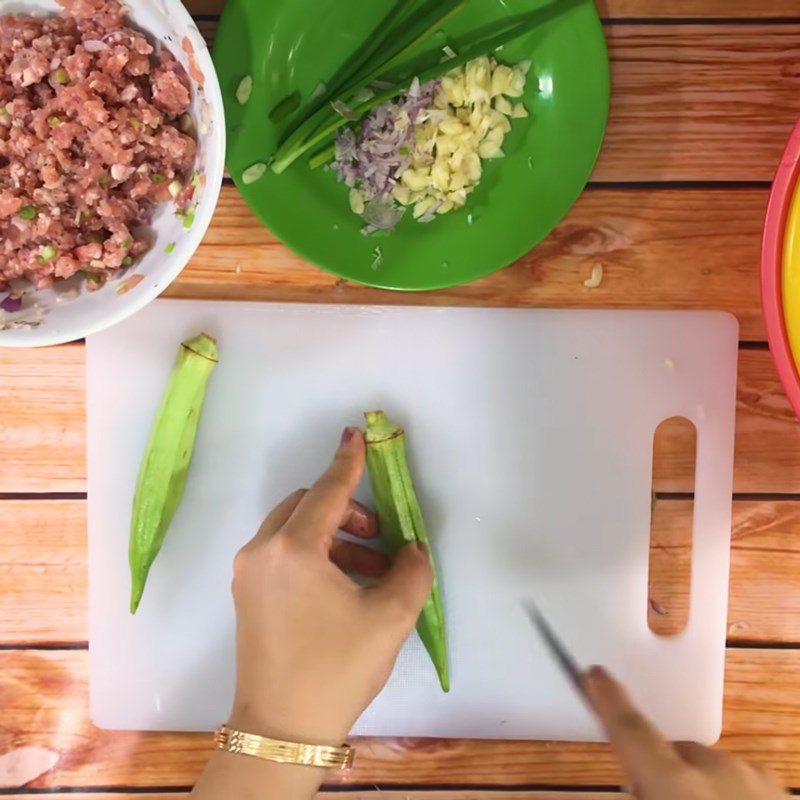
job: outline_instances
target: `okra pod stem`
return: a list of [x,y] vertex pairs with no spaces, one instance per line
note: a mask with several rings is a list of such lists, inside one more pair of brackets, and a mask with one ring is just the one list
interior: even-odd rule
[[216,341],[205,333],[182,343],[153,425],[138,476],[133,505],[129,547],[129,561],[132,580],[130,606],[131,613],[135,614],[139,606],[150,569],[162,546],[166,533],[183,496],[208,380],[217,362]]
[[410,542],[423,542],[427,547],[434,576],[433,587],[417,622],[417,631],[434,664],[443,690],[450,691],[444,615],[435,561],[407,462],[404,430],[381,411],[365,413],[366,424],[367,466],[383,538],[392,552],[396,552]]

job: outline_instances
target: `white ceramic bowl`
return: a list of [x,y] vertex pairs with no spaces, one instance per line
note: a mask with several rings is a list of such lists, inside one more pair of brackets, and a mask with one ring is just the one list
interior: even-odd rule
[[[197,195],[198,204],[193,225],[186,231],[169,203],[160,206],[151,225],[155,239],[152,248],[126,274],[93,293],[82,289],[76,293],[77,279],[37,292],[26,290],[23,309],[13,315],[0,310],[0,346],[31,347],[58,344],[76,340],[109,327],[130,316],[156,298],[179,274],[195,252],[209,226],[218,198],[224,171],[225,139],[224,110],[218,81],[206,43],[180,0],[127,0],[128,12],[133,25],[167,46],[186,68],[192,82],[193,96],[192,114],[197,122],[198,154],[196,167],[204,177]],[[0,13],[56,13],[60,10],[54,0],[12,0],[0,3]],[[133,275],[142,275],[142,280],[129,282]],[[165,251],[172,242],[175,246],[169,254]]]

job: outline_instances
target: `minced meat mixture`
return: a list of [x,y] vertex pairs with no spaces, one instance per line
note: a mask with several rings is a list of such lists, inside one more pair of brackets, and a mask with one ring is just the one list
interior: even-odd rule
[[183,68],[165,48],[158,55],[143,33],[127,26],[122,6],[115,0],[60,0],[66,14],[52,17],[0,15],[0,290],[12,279],[25,278],[39,289],[83,270],[95,285],[129,264],[149,248],[146,229],[157,203],[175,200],[183,212],[191,205],[193,188],[188,178],[195,162],[196,146],[188,113],[191,99],[190,84]]

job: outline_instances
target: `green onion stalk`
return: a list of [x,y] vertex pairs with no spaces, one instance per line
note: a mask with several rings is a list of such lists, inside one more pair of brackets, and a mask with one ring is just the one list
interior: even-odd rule
[[[538,27],[547,24],[564,13],[589,0],[554,0],[532,11],[510,16],[488,24],[453,41],[455,56],[442,61],[440,48],[418,57],[413,55],[414,51],[440,29],[443,24],[466,7],[470,0],[434,0],[413,11],[402,3],[396,4],[384,19],[383,33],[375,35],[375,41],[385,46],[379,50],[374,42],[366,41],[337,73],[323,96],[314,100],[299,113],[296,121],[283,138],[270,163],[271,169],[279,175],[305,153],[322,149],[311,158],[311,166],[320,166],[334,155],[328,142],[343,126],[359,120],[372,110],[407,90],[415,78],[421,83],[426,83],[476,58],[489,54]],[[347,101],[370,85],[389,79],[389,85],[351,108],[347,106]],[[349,109],[346,116],[331,109],[331,104]],[[400,20],[393,30],[390,24],[390,18]]]

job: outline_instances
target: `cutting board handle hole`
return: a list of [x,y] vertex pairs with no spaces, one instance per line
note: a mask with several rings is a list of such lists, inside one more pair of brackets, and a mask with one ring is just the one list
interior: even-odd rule
[[[654,432],[651,507],[650,548],[648,579],[647,617],[650,630],[658,636],[668,637],[677,635],[685,629],[689,619],[694,511],[694,497],[697,450],[697,429],[691,421],[683,417],[673,417],[662,422]],[[690,476],[688,485],[685,479]]]

